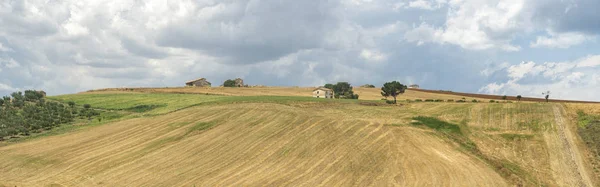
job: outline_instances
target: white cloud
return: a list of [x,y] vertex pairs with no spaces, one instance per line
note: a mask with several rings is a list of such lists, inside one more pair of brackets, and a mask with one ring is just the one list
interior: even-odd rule
[[489,1],[473,0],[465,0],[461,1],[450,1],[447,17],[444,27],[436,28],[425,23],[423,23],[412,31],[407,32],[405,39],[410,42],[415,42],[418,44],[422,44],[426,42],[434,42],[442,44],[448,43],[460,46],[466,49],[476,50],[497,49],[508,51],[519,51],[521,47],[510,44],[514,36],[514,32],[524,30],[521,15],[525,1],[520,0]]
[[408,7],[413,8],[417,8],[427,10],[433,10],[441,8],[446,2],[445,0],[415,0],[408,3]]
[[11,91],[15,91],[16,89],[11,87],[11,86],[1,83],[0,84],[0,90],[2,91],[6,91],[10,92]]
[[577,65],[579,67],[595,67],[600,65],[600,55],[595,55],[597,56],[589,56],[585,58],[581,59]]
[[509,66],[506,70],[507,75],[510,79],[507,82],[501,83],[494,82],[480,88],[479,92],[494,94],[508,94],[541,97],[540,93],[549,90],[552,92],[551,97],[561,99],[571,99],[600,101],[600,98],[596,95],[590,93],[595,93],[600,86],[600,68],[595,65],[589,66],[592,62],[596,62],[600,59],[600,55],[590,56],[570,62],[548,62],[540,64],[533,62],[522,62],[521,64]]
[[566,48],[583,43],[583,42],[595,39],[595,37],[580,33],[574,32],[560,33],[548,32],[549,36],[538,36],[535,42],[530,43],[530,47],[537,48],[545,47],[546,48]]
[[387,59],[386,55],[380,52],[373,50],[363,49],[360,54],[360,58],[361,57],[366,60],[369,61],[375,62],[379,62]]

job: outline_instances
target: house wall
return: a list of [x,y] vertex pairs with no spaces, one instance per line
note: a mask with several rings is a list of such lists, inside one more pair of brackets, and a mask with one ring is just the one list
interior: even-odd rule
[[313,97],[318,98],[332,98],[332,92],[330,91],[319,90],[315,90],[314,92],[313,90]]
[[211,85],[206,81],[202,80],[197,80],[199,81],[196,81],[192,83],[194,85],[192,86],[203,87],[207,87]]

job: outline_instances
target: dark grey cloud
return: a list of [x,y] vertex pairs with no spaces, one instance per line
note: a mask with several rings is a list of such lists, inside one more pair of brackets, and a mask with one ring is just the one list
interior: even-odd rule
[[[328,31],[335,29],[338,25],[338,19],[336,15],[338,3],[334,1],[309,0],[305,1],[283,1],[270,0],[266,1],[238,1],[221,3],[217,6],[225,12],[234,12],[229,15],[208,20],[192,17],[161,30],[157,38],[157,43],[162,46],[195,49],[219,57],[232,64],[249,64],[276,59],[299,50],[320,47]],[[206,9],[199,9],[198,12],[202,12]]]

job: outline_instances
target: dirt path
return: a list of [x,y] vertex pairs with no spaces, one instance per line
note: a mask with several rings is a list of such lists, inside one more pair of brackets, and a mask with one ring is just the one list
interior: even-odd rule
[[574,136],[567,124],[568,123],[563,117],[564,110],[561,105],[553,105],[553,111],[555,118],[555,131],[548,131],[544,133],[544,137],[546,140],[547,145],[550,151],[549,154],[554,177],[558,185],[563,186],[593,186],[588,174],[584,167],[581,153],[579,151],[574,141]]

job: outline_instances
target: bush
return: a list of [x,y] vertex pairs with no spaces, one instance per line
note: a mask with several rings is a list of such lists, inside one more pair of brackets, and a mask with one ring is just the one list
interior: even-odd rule
[[439,99],[437,99],[433,101],[437,102],[443,102],[443,100]]
[[479,101],[475,99],[472,100],[473,103],[477,103]]
[[223,84],[224,87],[236,87],[236,83],[235,80],[227,79],[229,80],[226,80]]
[[488,102],[492,103],[497,102],[495,100],[491,100]]
[[434,102],[434,100],[432,99],[426,99],[425,102]]
[[390,100],[386,100],[386,103],[389,104],[394,104],[394,101]]
[[447,102],[454,102],[454,100],[452,99],[448,99]]
[[463,100],[458,100],[455,102],[460,103],[465,103],[467,101]]
[[91,107],[91,105],[89,104],[85,104],[82,106],[86,109],[90,109]]
[[424,100],[420,99],[415,99],[415,102],[422,102]]
[[409,99],[406,99],[407,102],[413,102]]

